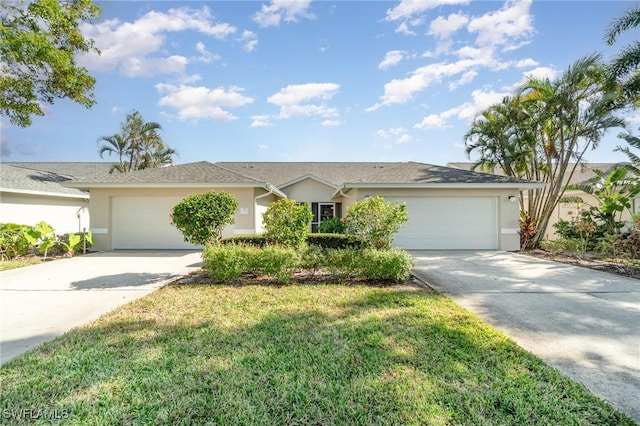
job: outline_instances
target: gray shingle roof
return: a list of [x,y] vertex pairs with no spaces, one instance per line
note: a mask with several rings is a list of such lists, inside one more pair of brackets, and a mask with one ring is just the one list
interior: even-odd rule
[[0,166],[0,187],[7,191],[48,193],[54,195],[67,195],[88,197],[88,192],[77,189],[65,187],[60,184],[75,178],[94,175],[106,175],[111,167],[111,163],[59,163],[41,162],[37,163],[19,162],[2,162]]
[[[595,177],[594,170],[599,170],[607,174],[617,167],[630,164],[626,162],[622,162],[618,163],[585,163],[578,166],[570,180],[569,175],[565,176],[565,184],[585,184],[591,178]],[[469,162],[452,162],[447,164],[447,166],[460,169],[471,170],[475,163]],[[501,175],[504,173],[500,167],[496,167],[493,171],[494,174]],[[570,163],[571,168],[576,163]]]
[[470,184],[523,183],[529,183],[527,181],[501,176],[415,162],[379,162],[375,163],[359,162],[296,162],[292,163],[268,162],[220,162],[216,165],[259,179],[267,181],[279,187],[305,175],[311,175],[331,183],[336,186],[341,186],[347,183],[354,184],[439,184],[466,183]]
[[154,184],[158,185],[171,184],[195,185],[200,184],[245,184],[259,186],[263,186],[265,182],[226,169],[205,161],[135,171],[126,173],[115,172],[111,174],[91,177],[83,179],[76,179],[71,185],[82,186],[96,184],[125,184],[130,185],[141,184]]
[[256,179],[266,181],[278,187],[286,184],[306,175],[311,175],[334,185],[339,186],[348,181],[353,181],[376,172],[382,167],[389,167],[399,165],[404,163],[342,162],[218,162],[216,165]]

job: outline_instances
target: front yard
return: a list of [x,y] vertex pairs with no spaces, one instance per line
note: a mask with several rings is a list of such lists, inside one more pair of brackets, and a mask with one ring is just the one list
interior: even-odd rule
[[342,424],[634,424],[631,420],[557,372],[442,295],[412,285],[382,286],[322,284],[314,285],[172,285],[124,307],[10,362],[0,370],[3,421],[51,423],[49,417],[71,424],[309,424],[319,425]]

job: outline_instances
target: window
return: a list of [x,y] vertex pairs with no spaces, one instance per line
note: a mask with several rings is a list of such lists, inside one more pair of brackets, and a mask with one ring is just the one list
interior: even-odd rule
[[335,217],[341,217],[341,203],[332,203],[316,202],[312,202],[311,205],[313,216],[311,224],[311,229],[312,233],[317,233],[319,224],[324,220]]

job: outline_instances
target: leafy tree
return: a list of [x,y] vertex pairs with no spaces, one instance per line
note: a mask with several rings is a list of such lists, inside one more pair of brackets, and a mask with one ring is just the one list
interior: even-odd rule
[[0,114],[7,117],[12,124],[27,128],[32,122],[32,115],[44,115],[41,104],[53,104],[56,98],[68,98],[88,108],[95,104],[93,92],[95,79],[89,75],[86,69],[76,64],[75,54],[93,51],[99,53],[92,40],[84,38],[79,27],[82,22],[89,22],[100,17],[100,8],[93,4],[91,0],[71,0],[67,1],[47,0],[18,1],[0,0]]
[[376,249],[390,249],[394,236],[400,229],[408,219],[406,204],[394,204],[390,202],[386,202],[383,197],[377,196],[364,199],[356,202],[348,208],[344,219],[345,229],[345,233],[357,236],[368,245]]
[[[640,138],[636,136],[629,132],[625,133],[620,133],[618,137],[625,140],[629,146],[624,147],[619,145],[614,151],[622,152],[628,157],[630,164],[628,167],[629,170],[639,176],[640,176]],[[639,149],[638,153],[633,152],[631,148]]]
[[266,238],[274,243],[287,246],[298,247],[305,244],[306,238],[310,231],[310,222],[314,216],[308,203],[299,204],[290,199],[280,199],[270,204],[263,215],[263,220]]
[[604,134],[611,128],[624,127],[625,122],[614,114],[622,107],[616,101],[619,95],[607,84],[600,55],[592,55],[575,61],[558,79],[530,79],[519,87],[512,96],[501,103],[491,107],[475,120],[465,138],[468,155],[477,154],[476,166],[488,167],[500,167],[506,175],[546,183],[545,188],[527,191],[527,205],[520,204],[531,218],[527,226],[535,228],[532,238],[527,239],[528,247],[537,247],[544,235],[554,209],[564,194],[566,185],[588,151],[597,147]]
[[[609,66],[609,71],[611,78],[618,82],[621,86],[625,99],[636,104],[640,101],[640,41],[636,40],[621,50],[613,59]],[[609,26],[605,34],[605,40],[610,45],[614,45],[617,39],[620,34],[631,29],[636,28],[640,25],[640,5],[636,4],[613,21]]]
[[234,215],[238,207],[237,201],[233,195],[222,192],[209,192],[194,194],[185,198],[173,207],[171,215],[172,224],[183,233],[185,241],[198,245],[216,242],[220,239],[222,231],[226,226],[234,223]]
[[158,167],[172,162],[172,158],[177,152],[166,145],[159,134],[161,124],[154,122],[145,122],[139,111],[132,111],[121,125],[120,133],[109,136],[99,137],[98,142],[105,142],[98,150],[101,157],[105,154],[118,155],[118,162],[112,167],[111,172],[115,171],[124,172]]

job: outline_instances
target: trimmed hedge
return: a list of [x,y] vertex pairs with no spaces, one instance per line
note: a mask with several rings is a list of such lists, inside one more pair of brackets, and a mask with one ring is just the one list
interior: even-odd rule
[[289,283],[294,270],[303,269],[314,273],[321,270],[326,271],[332,276],[338,279],[363,277],[368,279],[401,281],[407,279],[413,266],[413,259],[407,252],[397,249],[384,250],[366,249],[332,249],[324,250],[317,246],[309,246],[303,251],[292,248],[274,245],[267,245],[262,248],[248,245],[226,244],[222,245],[208,245],[203,254],[203,268],[216,282],[236,279],[246,272],[265,274],[275,279],[280,283]]
[[239,236],[228,237],[221,239],[220,243],[224,245],[245,245],[259,247],[265,247],[268,243],[267,239],[265,235],[237,235]]
[[[358,248],[362,247],[362,242],[352,235],[338,234],[326,234],[316,233],[314,234],[309,234],[306,239],[306,243],[310,246],[315,246],[324,250],[331,249],[337,249]],[[241,235],[231,237],[223,238],[220,242],[225,245],[232,244],[251,245],[249,246],[262,247],[274,244],[266,235]]]
[[362,246],[362,242],[358,239],[351,235],[339,234],[329,234],[315,233],[307,236],[307,244],[319,247],[323,249],[338,249],[359,248]]

